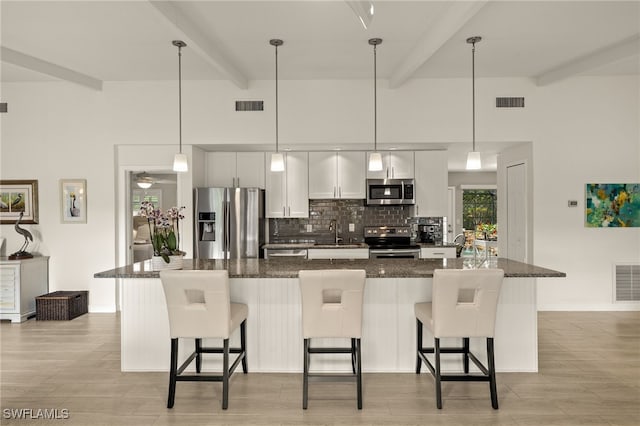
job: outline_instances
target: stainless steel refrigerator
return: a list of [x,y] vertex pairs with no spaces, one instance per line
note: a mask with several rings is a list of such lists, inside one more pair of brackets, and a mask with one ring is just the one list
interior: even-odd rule
[[257,188],[195,188],[195,216],[194,220],[196,237],[194,251],[196,258],[209,259],[223,259],[260,258],[264,257],[262,247],[265,241],[264,190]]

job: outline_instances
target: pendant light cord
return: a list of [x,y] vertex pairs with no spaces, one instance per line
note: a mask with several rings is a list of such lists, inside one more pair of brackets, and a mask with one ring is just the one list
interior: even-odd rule
[[178,44],[178,51],[179,67],[178,71],[179,79],[179,153],[182,154],[182,91],[181,62],[181,58],[182,54],[181,53],[182,45]]
[[475,146],[476,142],[475,135],[475,41],[472,44],[472,127],[473,131],[472,138],[473,150],[475,153],[476,149]]
[[276,43],[275,48],[275,91],[276,89],[275,98],[275,121],[276,149],[276,153],[278,153],[278,141],[279,137],[278,128],[279,128],[278,123],[278,112],[279,108],[278,103],[278,46]]
[[374,54],[374,151],[377,151],[377,44],[374,44],[373,52]]

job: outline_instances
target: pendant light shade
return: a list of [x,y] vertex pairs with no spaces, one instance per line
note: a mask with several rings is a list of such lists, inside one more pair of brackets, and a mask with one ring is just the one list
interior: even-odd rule
[[174,158],[173,169],[176,172],[188,172],[188,165],[187,156],[182,153],[182,102],[181,100],[182,96],[181,81],[182,83],[181,72],[181,49],[186,46],[186,43],[180,40],[175,40],[171,42],[174,46],[178,47],[178,66],[179,98],[179,153],[175,154]]
[[284,171],[285,167],[284,166],[284,157],[282,153],[276,152],[277,153],[272,153],[271,157],[271,161],[270,170],[273,172],[280,172]]
[[381,44],[383,40],[380,38],[372,38],[367,41],[368,43],[373,46],[374,66],[374,151],[369,156],[368,171],[383,171],[382,157],[381,153],[377,152],[377,66],[376,49],[377,45]]
[[273,172],[281,172],[285,170],[284,158],[283,154],[279,152],[278,141],[278,71],[278,47],[283,45],[283,41],[279,39],[272,39],[268,42],[275,48],[275,132],[276,152],[271,155],[271,161],[270,170]]
[[475,151],[470,151],[468,154],[467,158],[466,169],[469,170],[477,170],[481,168],[481,157],[479,152]]
[[472,151],[468,153],[466,168],[468,170],[476,170],[481,169],[481,158],[480,153],[476,151],[475,142],[475,43],[481,41],[481,37],[477,36],[467,38],[466,42],[472,45],[472,139],[473,143],[472,147]]
[[371,171],[382,171],[383,169],[382,157],[381,153],[377,152],[372,152],[369,157],[368,170]]

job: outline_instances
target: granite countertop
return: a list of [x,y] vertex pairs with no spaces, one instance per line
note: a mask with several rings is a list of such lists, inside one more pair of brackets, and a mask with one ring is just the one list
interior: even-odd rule
[[365,243],[321,243],[307,242],[305,243],[269,243],[262,246],[263,249],[312,249],[316,248],[321,249],[344,249],[363,248],[368,249],[369,246]]
[[[473,258],[437,259],[362,259],[348,260],[344,259],[324,260],[312,260],[293,258],[279,258],[277,259],[249,259],[227,260],[184,259],[183,270],[217,270],[228,269],[230,278],[297,278],[299,270],[308,269],[364,269],[368,278],[432,278],[434,269],[467,269],[472,266]],[[485,262],[480,267],[499,268],[505,270],[505,277],[566,277],[565,273],[507,259],[495,258]],[[94,278],[159,278],[159,272],[151,270],[151,261],[150,260],[94,274]]]
[[439,244],[427,243],[416,243],[422,248],[433,248],[437,247],[452,248],[456,248],[457,246],[456,244],[448,243]]

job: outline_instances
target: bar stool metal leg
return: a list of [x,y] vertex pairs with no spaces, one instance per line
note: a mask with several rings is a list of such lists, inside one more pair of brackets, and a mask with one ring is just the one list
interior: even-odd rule
[[441,375],[440,352],[440,338],[435,338],[434,346],[435,362],[435,372],[436,392],[437,408],[440,409],[442,408],[442,403],[441,380]]
[[177,368],[178,346],[178,338],[172,338],[171,341],[171,346],[169,384],[169,391],[168,395],[167,408],[171,408],[174,406],[175,398],[176,384]]
[[416,360],[416,374],[420,374],[421,370],[422,361],[420,355],[422,351],[423,347],[423,325],[421,321],[417,319],[416,322],[417,341],[416,343],[417,347]]
[[469,337],[463,338],[463,363],[464,373],[467,374],[469,373],[469,338],[467,338]]
[[196,372],[199,373],[201,372],[201,368],[202,356],[201,357],[202,351],[202,339],[200,338],[196,338],[195,341],[195,350],[196,356],[195,360],[196,364]]
[[487,338],[487,351],[490,388],[491,399],[493,408],[498,410],[498,401],[496,380],[495,373],[494,349],[493,338]]
[[361,360],[361,338],[355,339],[357,363],[357,405],[358,409],[362,409],[362,383]]
[[303,381],[303,409],[307,409],[308,403],[308,385],[309,377],[308,379],[309,369],[309,339],[304,339],[304,357],[303,364],[304,362]]
[[228,409],[229,377],[229,339],[224,339],[223,344],[223,376],[222,380],[223,384],[223,388],[222,409]]
[[351,346],[352,364],[352,368],[353,374],[356,374],[356,340],[355,338],[351,338]]
[[243,355],[242,361],[242,365],[243,373],[246,374],[248,373],[247,361],[246,348],[246,320],[245,320],[241,323],[240,327],[241,341],[241,351]]

